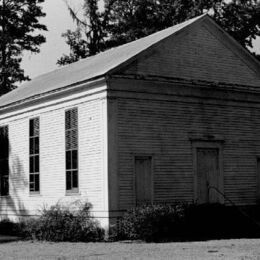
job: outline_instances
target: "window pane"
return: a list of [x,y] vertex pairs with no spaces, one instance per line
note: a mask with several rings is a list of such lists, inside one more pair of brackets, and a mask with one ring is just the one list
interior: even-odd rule
[[69,110],[65,112],[65,129],[68,130],[66,129],[71,129],[71,110]]
[[73,129],[72,131],[71,129],[71,138],[70,136],[71,140],[71,149],[77,149],[78,145],[77,134],[77,129]]
[[39,174],[36,174],[35,177],[35,191],[39,191]]
[[5,131],[4,132],[3,128],[0,128],[1,129],[2,129],[0,135],[0,159],[7,158],[9,153],[9,144],[8,135],[4,133]]
[[29,160],[30,160],[30,173],[34,173],[35,172],[34,161],[34,156],[31,156]]
[[70,150],[71,148],[71,136],[70,131],[66,131],[66,150]]
[[78,169],[78,151],[77,150],[73,150],[72,153],[72,169]]
[[30,149],[30,156],[32,153],[33,155],[35,150],[34,147],[34,139],[32,138],[30,138],[30,143],[29,141]]
[[71,128],[77,128],[78,115],[77,114],[77,108],[75,108],[71,110]]
[[73,174],[69,171],[67,171],[66,174],[66,188],[67,190],[71,190],[72,189],[72,185],[71,180],[72,182],[71,178],[71,174]]
[[66,170],[70,170],[71,168],[71,154],[72,152],[71,151],[67,151],[66,154]]
[[73,188],[78,188],[78,171],[73,171],[72,175],[73,174],[73,176],[72,176],[73,178]]
[[1,195],[1,196],[5,196],[9,194],[9,178],[7,174],[7,176],[5,175],[6,176],[1,176],[0,181],[1,182],[0,185],[1,191],[0,189]]
[[30,137],[33,136],[34,136],[34,124],[33,120],[30,120],[29,125],[30,131],[29,129],[30,134],[29,132]]
[[35,137],[34,140],[34,152],[35,154],[39,154],[39,137]]
[[34,182],[34,174],[30,174],[29,178],[30,180],[29,179],[30,187],[30,191],[34,191],[35,187]]
[[38,155],[33,158],[35,158],[34,161],[35,172],[39,173],[39,155]]
[[33,118],[35,119],[31,119],[29,125],[30,123],[30,137],[37,136],[39,136],[39,118]]
[[34,136],[39,136],[39,118],[35,118],[34,121]]
[[9,170],[8,159],[0,159],[0,175],[7,175],[9,174]]

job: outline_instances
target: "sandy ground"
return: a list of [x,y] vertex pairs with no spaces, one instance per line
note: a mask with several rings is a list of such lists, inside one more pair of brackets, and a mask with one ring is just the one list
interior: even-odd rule
[[16,242],[0,243],[0,259],[10,260],[9,259],[29,260],[33,259],[42,260],[60,260],[75,259],[82,260],[89,259],[93,260],[102,259],[237,259],[246,260],[251,259],[260,260],[260,239],[242,239],[238,240],[220,240],[201,242],[167,243],[156,244],[152,243],[132,242],[102,243],[49,243],[45,242],[41,243],[28,241],[24,242],[20,241]]

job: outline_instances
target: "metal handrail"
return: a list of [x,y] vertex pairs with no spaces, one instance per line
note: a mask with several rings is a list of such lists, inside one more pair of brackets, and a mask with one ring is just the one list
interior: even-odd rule
[[245,217],[246,217],[256,225],[259,229],[260,231],[260,225],[255,219],[250,216],[240,208],[229,198],[222,192],[217,188],[218,187],[208,185],[208,191],[209,193],[210,189],[214,189],[216,191],[226,200],[231,203],[231,205],[235,207],[241,214],[242,215]]

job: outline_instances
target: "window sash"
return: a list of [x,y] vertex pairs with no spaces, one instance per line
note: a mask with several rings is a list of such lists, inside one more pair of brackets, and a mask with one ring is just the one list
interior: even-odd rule
[[0,127],[0,144],[1,148],[0,155],[0,196],[5,196],[9,195],[9,139],[8,126],[2,126],[4,127]]
[[40,174],[38,173],[30,173],[29,179],[30,177],[29,182],[30,192],[39,192],[40,190]]
[[39,118],[32,118],[34,119],[30,119],[30,124],[29,122],[30,127],[29,132],[29,191],[32,192],[39,192],[40,190],[40,135],[40,125]]
[[78,192],[78,137],[78,112],[77,108],[72,108],[74,109],[67,110],[65,113],[65,156],[66,178],[66,191],[69,192]]
[[71,170],[73,171],[68,170],[67,172],[66,170],[66,189],[67,191],[71,191],[75,192],[78,191],[78,171],[76,170]]

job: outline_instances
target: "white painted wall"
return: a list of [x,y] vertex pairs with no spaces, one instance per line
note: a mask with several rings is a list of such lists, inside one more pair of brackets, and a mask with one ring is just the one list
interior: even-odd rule
[[[0,119],[0,126],[8,125],[9,129],[10,153],[10,196],[0,198],[0,214],[4,217],[17,217],[25,215],[32,215],[39,214],[38,210],[45,206],[51,206],[58,202],[65,203],[69,203],[76,200],[87,201],[91,202],[93,206],[93,215],[99,219],[103,225],[107,225],[108,206],[107,185],[107,168],[104,159],[107,148],[105,144],[107,128],[106,122],[107,118],[106,93],[93,94],[93,89],[90,96],[86,90],[84,93],[72,95],[68,98],[59,99],[59,105],[56,101],[46,107],[43,103],[23,110],[23,113],[12,113],[10,117],[6,113]],[[65,110],[74,107],[78,107],[79,126],[79,193],[71,196],[66,195],[65,184]],[[34,117],[40,117],[40,194],[33,195],[29,193],[29,120]],[[107,88],[104,84],[102,88]]]

